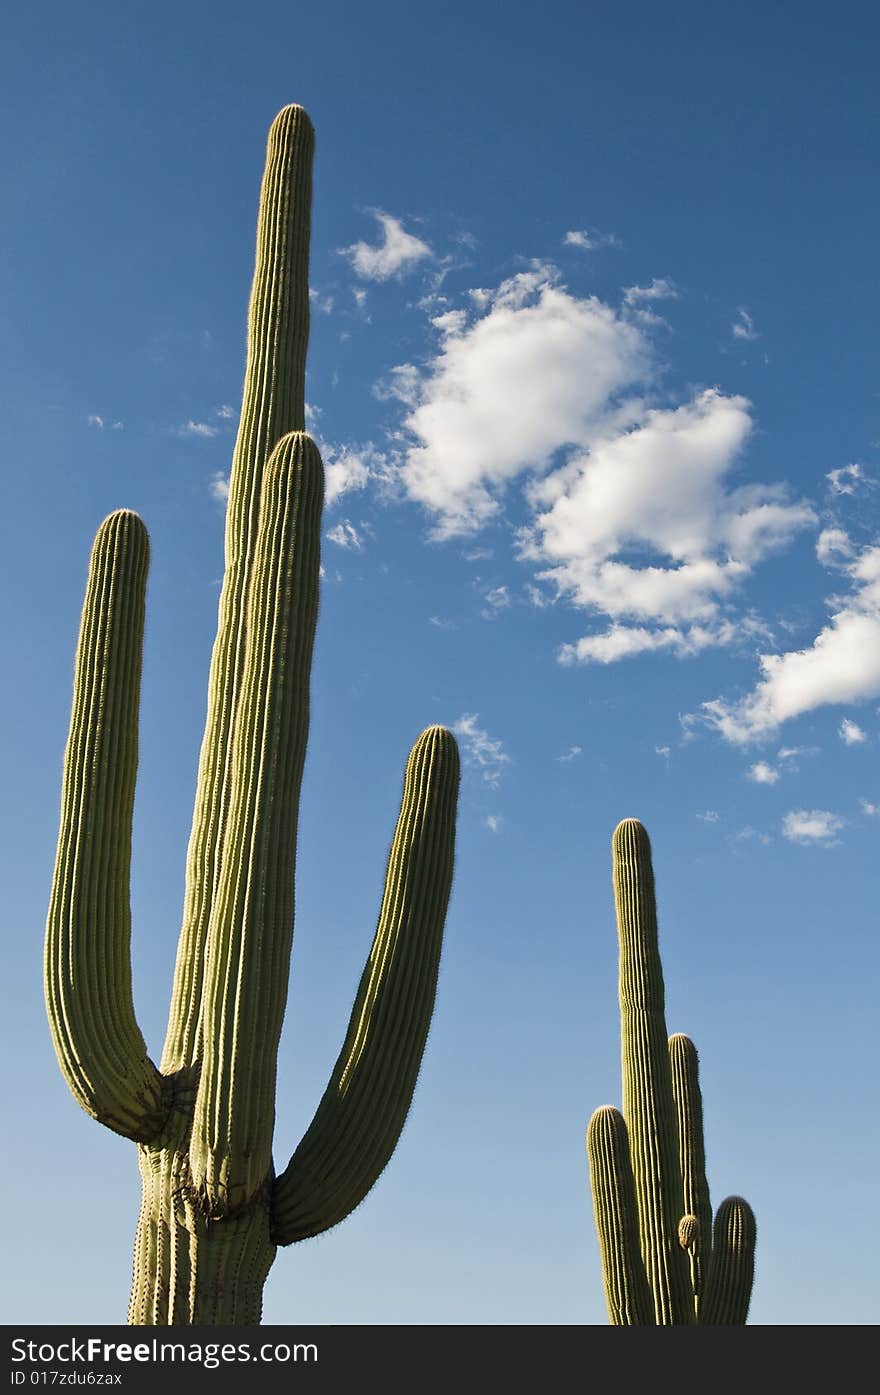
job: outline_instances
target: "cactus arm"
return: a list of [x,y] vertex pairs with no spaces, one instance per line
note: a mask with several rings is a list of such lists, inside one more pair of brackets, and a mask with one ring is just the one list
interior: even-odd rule
[[193,1184],[211,1215],[233,1214],[253,1198],[270,1171],[277,1052],[286,1002],[293,926],[295,853],[299,795],[308,733],[311,656],[318,609],[320,519],[324,490],[323,469],[317,448],[305,433],[291,433],[280,441],[267,466],[247,614],[247,648],[233,744],[233,774],[220,877],[208,934],[202,1029],[205,1053],[196,1100],[190,1154]]
[[702,1325],[742,1325],[746,1323],[753,1285],[756,1238],[755,1217],[749,1204],[742,1197],[732,1196],[721,1202],[715,1217],[712,1262],[700,1319]]
[[256,260],[249,307],[247,353],[242,409],[231,471],[225,542],[226,565],[209,679],[208,711],[200,759],[194,816],[187,858],[185,903],[162,1067],[167,1073],[192,1064],[201,1053],[200,1030],[208,925],[221,873],[221,850],[230,797],[232,735],[242,679],[249,570],[258,524],[263,472],[267,459],[281,436],[304,427],[304,382],[309,323],[308,274],[312,162],[315,133],[303,108],[293,105],[281,110],[270,127],[258,218]]
[[59,1065],[75,1099],[86,1112],[119,1134],[140,1141],[150,1141],[160,1130],[166,1110],[162,1079],[149,1057],[135,1017],[131,990],[129,884],[132,818],[138,753],[139,693],[149,541],[139,516],[122,509],[103,521],[93,546],[77,650],[71,721],[64,762],[60,831],[46,933],[44,967],[47,1013]]
[[669,1038],[668,1047],[678,1127],[679,1157],[682,1179],[682,1216],[694,1217],[696,1224],[688,1227],[686,1244],[679,1239],[688,1254],[696,1318],[699,1322],[700,1305],[711,1260],[712,1214],[708,1183],[706,1174],[702,1102],[698,1071],[698,1055],[692,1039],[683,1034],[676,1034]]
[[611,1324],[622,1326],[654,1326],[654,1304],[640,1250],[638,1210],[626,1125],[619,1111],[609,1105],[595,1111],[589,1123],[586,1139],[595,1222],[599,1243],[605,1292]]
[[619,987],[622,1043],[623,1111],[629,1139],[640,1222],[641,1248],[654,1300],[658,1326],[694,1323],[693,1300],[687,1264],[678,1236],[682,1186],[678,1157],[676,1118],[666,1034],[664,982],[659,952],[655,895],[650,843],[646,830],[636,819],[626,819],[617,826],[612,841],[614,891],[620,949]]
[[381,910],[374,942],[360,983],[343,1048],[313,1120],[285,1171],[276,1179],[272,1201],[273,1239],[282,1246],[322,1232],[346,1217],[367,1194],[391,1157],[409,1110],[433,1010],[445,914],[451,887],[459,768],[458,748],[449,730],[436,726],[426,729],[414,743],[406,768],[401,807],[389,857]]

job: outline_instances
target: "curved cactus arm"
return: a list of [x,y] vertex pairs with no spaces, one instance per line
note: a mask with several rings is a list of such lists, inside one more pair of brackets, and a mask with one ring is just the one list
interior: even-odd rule
[[145,526],[136,514],[122,509],[106,519],[97,532],[92,552],[77,649],[71,721],[64,762],[60,831],[46,933],[44,964],[47,1012],[59,1065],[76,1100],[88,1114],[123,1136],[147,1143],[159,1133],[166,1111],[162,1078],[149,1056],[135,1017],[131,990],[129,885],[132,819],[138,752],[139,694],[149,542]]
[[699,1322],[700,1305],[711,1260],[712,1214],[705,1159],[702,1101],[698,1071],[698,1055],[692,1040],[683,1033],[669,1037],[668,1047],[678,1127],[679,1153],[682,1181],[682,1216],[692,1218],[696,1223],[687,1227],[685,1244],[679,1226],[679,1238],[688,1255],[696,1318]]
[[347,1216],[368,1193],[392,1155],[409,1110],[433,1010],[444,922],[452,881],[456,808],[460,771],[458,750],[452,733],[436,725],[425,730],[414,744],[407,763],[400,813],[389,856],[383,900],[373,945],[359,986],[343,1048],[313,1120],[285,1171],[276,1179],[272,1200],[273,1239],[283,1245],[321,1233]]
[[654,1326],[654,1304],[640,1250],[638,1209],[626,1125],[620,1112],[610,1105],[595,1111],[589,1122],[586,1139],[595,1222],[599,1241],[604,1284],[611,1325],[630,1326]]
[[730,1196],[720,1203],[715,1219],[712,1262],[700,1319],[702,1325],[742,1325],[746,1323],[753,1285],[756,1238],[755,1218],[749,1203],[739,1196]]
[[221,862],[221,873],[208,933],[202,1027],[205,1052],[195,1105],[190,1155],[193,1182],[210,1216],[236,1213],[254,1197],[270,1173],[277,1053],[287,996],[294,911],[294,875],[299,795],[308,734],[310,669],[318,606],[320,520],[324,491],[323,469],[317,448],[305,433],[292,433],[279,441],[265,472],[262,507],[247,610],[247,647],[234,735],[231,795]]
[[226,521],[226,565],[210,672],[207,718],[201,753],[193,823],[187,857],[185,904],[162,1067],[167,1073],[193,1063],[200,1054],[200,1021],[208,924],[220,876],[224,828],[229,809],[235,711],[242,685],[248,582],[258,524],[263,472],[269,455],[284,434],[304,427],[304,382],[309,323],[308,272],[312,163],[315,132],[303,108],[293,105],[282,109],[270,127],[258,216],[256,261],[248,315],[247,357],[241,416],[232,465]]
[[620,952],[619,984],[622,1044],[623,1112],[628,1132],[639,1215],[642,1253],[655,1304],[657,1325],[678,1325],[694,1323],[693,1299],[687,1262],[678,1237],[682,1190],[675,1109],[666,1033],[664,984],[659,951],[655,895],[650,843],[645,827],[633,818],[620,822],[612,838],[613,878]]

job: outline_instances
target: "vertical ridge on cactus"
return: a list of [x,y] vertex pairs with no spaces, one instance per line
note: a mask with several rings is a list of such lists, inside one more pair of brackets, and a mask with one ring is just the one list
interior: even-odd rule
[[305,362],[309,327],[308,264],[313,130],[304,110],[290,105],[271,124],[261,193],[242,411],[231,472],[225,543],[226,565],[209,679],[208,706],[187,862],[185,902],[165,1045],[159,1069],[151,1061],[135,1018],[131,991],[129,882],[132,818],[138,750],[138,708],[149,541],[138,515],[122,509],[101,524],[93,549],[76,660],[70,734],[65,755],[60,833],[46,935],[46,1008],[59,1064],[76,1101],[94,1117],[137,1143],[142,1186],[128,1318],[132,1324],[255,1324],[261,1319],[263,1287],[277,1248],[335,1225],[362,1201],[388,1162],[407,1117],[431,1020],[453,869],[459,762],[454,736],[442,726],[427,727],[411,750],[376,935],[356,998],[346,1039],[317,1113],[289,1164],[277,1179],[272,1155],[278,1046],[286,1007],[293,928],[298,805],[308,736],[312,649],[318,615],[323,468],[317,447],[303,431]]
[[741,1198],[729,1198],[718,1207],[713,1234],[711,1205],[705,1170],[702,1105],[696,1048],[687,1036],[666,1037],[665,993],[659,947],[651,847],[646,829],[635,819],[621,821],[612,838],[613,881],[618,931],[623,1113],[607,1105],[594,1112],[587,1129],[587,1147],[593,1203],[609,1317],[613,1325],[745,1324],[754,1276],[755,1221],[750,1208]]

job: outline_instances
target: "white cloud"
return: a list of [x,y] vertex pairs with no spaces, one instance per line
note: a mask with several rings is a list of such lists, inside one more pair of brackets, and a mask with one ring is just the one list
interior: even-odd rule
[[401,468],[406,492],[436,516],[435,538],[472,533],[500,510],[498,498],[507,484],[526,471],[545,470],[561,448],[588,444],[611,425],[613,400],[649,373],[650,349],[641,331],[595,298],[578,299],[559,284],[555,268],[536,264],[488,293],[484,313],[439,316],[440,351],[422,376],[417,401],[402,424],[411,441]]
[[880,805],[869,801],[864,798],[860,800],[860,806],[863,813],[869,816],[880,816]]
[[733,836],[733,842],[757,841],[767,847],[772,841],[771,837],[750,825],[746,825]]
[[419,262],[433,255],[430,245],[406,231],[399,220],[379,210],[372,210],[382,230],[382,242],[376,247],[361,241],[340,250],[340,254],[349,257],[356,273],[364,279],[382,281],[403,275]]
[[310,304],[320,313],[329,314],[333,311],[334,299],[332,295],[322,295],[316,288],[310,287],[308,292]]
[[647,301],[671,298],[678,298],[679,292],[673,281],[669,278],[653,278],[648,286],[630,286],[624,290],[624,302],[628,305],[635,305]]
[[563,239],[564,246],[573,246],[586,251],[593,251],[602,247],[616,244],[618,238],[613,234],[604,234],[594,229],[588,230],[568,230]]
[[741,307],[738,310],[737,318],[731,327],[734,338],[751,341],[760,337],[754,326],[753,318],[745,308]]
[[845,821],[828,810],[792,810],[784,816],[782,824],[783,835],[787,840],[805,845],[828,845],[837,841],[836,834],[844,827]]
[[217,472],[211,476],[209,484],[209,490],[213,498],[222,503],[226,503],[228,499],[230,486],[229,477],[222,472]]
[[866,742],[868,738],[866,733],[857,723],[845,717],[841,722],[838,732],[841,739],[846,745],[851,745],[860,744]]
[[811,646],[803,650],[761,655],[759,660],[763,676],[752,692],[734,704],[719,698],[702,704],[701,714],[689,714],[684,723],[705,722],[729,742],[743,744],[769,735],[786,721],[824,705],[856,702],[880,696],[880,544],[866,547],[845,569],[853,584],[849,596],[831,598],[836,609]]
[[340,547],[360,550],[363,545],[362,538],[353,524],[347,520],[343,520],[325,533],[327,539]]
[[211,438],[217,436],[218,428],[206,423],[189,420],[174,431],[176,435],[183,438]]
[[478,767],[482,772],[482,779],[491,785],[497,785],[503,768],[512,758],[504,752],[501,741],[492,737],[483,729],[478,726],[478,714],[465,714],[453,725],[452,730],[459,737],[463,747],[463,756],[466,763]]
[[328,507],[334,504],[345,494],[365,488],[370,480],[383,479],[387,471],[387,458],[370,443],[360,446],[335,446],[323,441],[318,441],[325,472],[325,502]]
[[216,415],[225,420],[230,420],[234,418],[236,414],[233,406],[229,404],[224,404],[216,409]]
[[816,555],[820,564],[828,568],[844,568],[853,554],[854,548],[848,533],[844,529],[835,526],[823,529],[818,536],[816,546]]
[[747,778],[757,783],[764,784],[773,784],[780,778],[779,771],[766,762],[757,762],[748,769],[747,774]]
[[695,816],[702,821],[709,823],[718,823],[720,820],[720,816],[718,812],[713,810],[708,810],[702,813],[699,813]]
[[850,495],[855,494],[860,484],[866,482],[866,476],[862,466],[857,463],[852,463],[845,466],[833,469],[826,474],[830,487],[831,493],[839,495]]
[[99,430],[103,430],[105,425],[104,418],[96,414],[92,414],[87,417],[87,424]]
[[657,745],[655,748],[655,753],[667,760],[669,759],[671,752],[670,747],[666,745]]
[[582,746],[574,744],[570,747],[568,751],[556,758],[560,763],[567,763],[574,759],[582,753]]
[[485,825],[492,833],[496,833],[500,832],[503,825],[503,818],[499,815],[488,815],[485,820]]

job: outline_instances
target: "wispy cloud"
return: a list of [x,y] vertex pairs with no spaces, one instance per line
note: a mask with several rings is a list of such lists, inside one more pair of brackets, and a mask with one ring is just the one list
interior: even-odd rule
[[669,278],[655,278],[646,286],[633,285],[624,290],[624,303],[631,306],[662,299],[678,298],[679,292],[674,282]]
[[695,816],[700,820],[709,823],[714,824],[720,822],[720,816],[718,812],[713,810],[706,810],[705,812],[699,813]]
[[504,750],[500,740],[492,737],[478,725],[479,714],[466,714],[453,724],[452,730],[460,739],[463,749],[463,757],[466,763],[481,769],[483,781],[493,786],[497,785],[504,767],[511,762],[511,758]]
[[499,815],[488,815],[485,820],[485,824],[491,833],[499,833],[503,826],[503,818]]
[[863,813],[868,816],[873,817],[880,816],[880,804],[875,803],[863,798],[860,801],[860,806]]
[[317,311],[324,314],[330,314],[334,306],[334,299],[332,295],[327,294],[323,295],[314,287],[310,287],[308,293],[311,306]]
[[174,434],[183,438],[212,438],[218,435],[219,428],[208,423],[190,420],[176,428]]
[[805,845],[829,845],[838,841],[837,834],[845,825],[845,821],[840,817],[828,811],[799,809],[786,813],[782,822],[782,834],[787,840]]
[[739,307],[737,317],[731,327],[733,337],[740,340],[754,341],[761,336],[756,329],[751,314],[743,307]]
[[[97,414],[90,414],[87,418],[87,424],[97,430],[103,431],[107,425],[105,418]],[[111,430],[119,431],[124,429],[124,423],[120,420],[115,420],[109,423]]]
[[595,229],[574,229],[566,232],[562,242],[567,246],[572,246],[585,251],[591,251],[616,244],[618,240],[614,234],[603,233]]
[[235,408],[229,404],[223,404],[216,409],[216,415],[224,420],[231,420],[235,418],[236,414]]
[[420,262],[434,254],[427,243],[405,230],[400,220],[378,209],[372,211],[382,231],[382,241],[376,246],[361,241],[339,250],[341,255],[348,257],[356,274],[364,279],[382,281],[402,276]]
[[355,526],[349,520],[342,520],[324,534],[328,540],[343,548],[356,550],[360,550],[363,545],[363,539]]
[[829,483],[831,493],[837,495],[854,495],[860,486],[866,482],[866,474],[862,466],[857,463],[852,463],[832,470],[825,475]]
[[582,753],[582,746],[575,744],[570,747],[568,751],[556,757],[557,761],[564,763],[570,762]]

